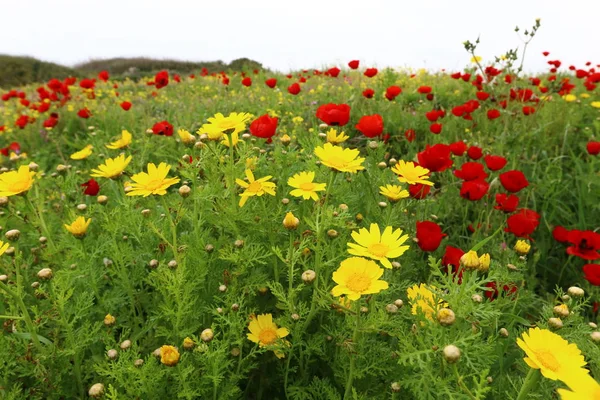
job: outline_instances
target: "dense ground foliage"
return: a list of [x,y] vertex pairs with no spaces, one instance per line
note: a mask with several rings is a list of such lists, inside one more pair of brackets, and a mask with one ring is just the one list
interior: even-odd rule
[[63,399],[89,396],[114,399],[227,398],[274,399],[456,399],[557,398],[598,399],[600,335],[595,324],[600,298],[600,178],[599,73],[590,65],[567,68],[547,54],[551,71],[537,77],[522,76],[507,56],[488,66],[476,58],[466,70],[435,73],[380,70],[352,61],[343,70],[305,71],[286,76],[258,71],[180,76],[163,71],[145,82],[114,82],[105,71],[93,79],[57,79],[3,93],[0,114],[3,172],[0,176],[1,225],[5,236],[0,252],[0,315],[4,322],[0,337],[0,391],[5,399]]

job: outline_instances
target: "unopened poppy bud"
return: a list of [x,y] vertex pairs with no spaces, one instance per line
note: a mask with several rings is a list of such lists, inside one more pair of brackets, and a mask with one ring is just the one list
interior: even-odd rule
[[337,231],[333,229],[330,229],[327,231],[327,235],[331,238],[336,238],[338,236],[338,232]]
[[222,293],[227,291],[227,286],[223,284],[221,284],[218,288],[219,291],[222,292]]
[[173,269],[177,268],[178,264],[176,260],[170,260],[168,263],[168,267],[172,269]]
[[530,251],[531,245],[527,242],[523,240],[518,240],[515,245],[514,249],[518,254],[522,255],[526,255]]
[[96,398],[103,396],[104,392],[104,385],[101,383],[97,383],[93,385],[92,385],[88,391],[88,395],[91,397]]
[[142,359],[136,359],[134,362],[134,366],[136,367],[140,367],[144,364],[144,360]]
[[561,319],[559,318],[553,317],[548,319],[548,324],[551,328],[558,329],[562,328],[563,327],[563,323]]
[[244,241],[240,239],[239,239],[234,242],[234,246],[237,248],[242,248],[244,245]]
[[176,365],[178,363],[180,355],[177,348],[173,346],[167,345],[163,345],[160,349],[161,362],[163,365],[172,366]]
[[569,316],[569,310],[567,305],[565,304],[560,304],[562,305],[558,305],[553,308],[553,312],[556,316],[560,317],[565,318]]
[[473,270],[478,268],[480,264],[479,258],[476,252],[472,250],[471,250],[461,256],[460,261],[461,265],[467,269]]
[[574,286],[568,288],[568,294],[572,296],[573,297],[583,297],[585,294],[584,290],[581,288]]
[[207,328],[202,331],[200,335],[201,340],[205,342],[210,342],[214,337],[214,333],[211,328]]
[[132,343],[131,340],[124,340],[120,345],[121,350],[126,350],[130,348]]
[[440,324],[444,326],[448,326],[453,324],[455,321],[455,314],[451,309],[447,308],[441,308],[437,313],[437,319]]
[[107,357],[112,360],[116,359],[118,357],[118,353],[117,350],[113,349],[111,349],[107,351]]
[[107,326],[111,326],[115,324],[116,320],[116,318],[110,314],[108,314],[104,317],[103,324]]
[[501,328],[499,331],[500,336],[505,337],[505,338],[509,336],[509,333],[507,329],[505,328]]
[[48,280],[52,278],[53,274],[52,270],[49,268],[42,268],[37,274],[38,278],[45,280]]
[[295,215],[291,212],[287,212],[283,221],[283,225],[286,229],[290,230],[294,230],[298,227],[300,222],[298,218],[294,216]]
[[309,270],[304,271],[301,276],[304,283],[308,284],[313,282],[315,280],[316,276],[316,272],[312,270],[309,269]]
[[14,229],[7,231],[5,234],[6,239],[10,240],[11,241],[15,241],[19,239],[20,235],[20,231],[16,229]]
[[184,198],[186,198],[190,195],[191,191],[191,189],[190,187],[186,185],[182,185],[178,190],[180,196]]
[[397,382],[393,382],[390,387],[391,387],[392,392],[396,393],[400,392],[401,388],[400,384]]
[[599,331],[595,331],[591,333],[590,336],[593,341],[597,343],[600,342],[600,333]]
[[488,272],[491,260],[490,254],[486,253],[479,257],[479,265],[478,270],[482,272]]
[[443,356],[445,360],[449,363],[453,363],[457,362],[460,358],[461,356],[461,352],[459,348],[454,345],[448,345],[444,347],[443,352]]
[[187,337],[183,340],[183,348],[186,350],[192,350],[195,345],[194,341],[191,338]]
[[153,259],[149,261],[148,266],[149,268],[154,269],[158,267],[159,263],[159,261],[155,259]]
[[386,307],[386,311],[390,314],[394,314],[398,312],[398,307],[394,304],[387,304]]

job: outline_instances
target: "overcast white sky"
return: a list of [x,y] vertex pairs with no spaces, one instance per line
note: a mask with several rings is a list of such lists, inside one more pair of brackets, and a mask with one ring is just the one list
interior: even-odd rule
[[600,48],[598,32],[600,0],[487,0],[471,1],[449,0],[222,0],[211,1],[196,0],[0,0],[0,53],[31,56],[68,65],[94,58],[143,56],[198,61],[222,60],[228,62],[237,58],[246,57],[257,60],[267,67],[279,70],[345,65],[350,59],[360,59],[363,66],[390,66],[456,70],[470,62],[461,42],[468,39],[472,41],[481,36],[479,55],[489,59],[521,44],[513,29],[518,25],[523,30],[532,26],[536,18],[541,18],[542,26],[529,48],[525,71],[538,71],[546,68],[546,60],[540,52],[551,51],[550,59],[561,59],[564,64],[582,66],[587,61],[600,64]]

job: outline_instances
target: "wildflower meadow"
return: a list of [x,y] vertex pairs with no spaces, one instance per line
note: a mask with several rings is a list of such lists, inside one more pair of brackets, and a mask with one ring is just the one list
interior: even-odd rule
[[[0,320],[0,398],[5,399],[354,399],[600,399],[600,331],[596,325],[600,302],[600,65],[569,65],[548,52],[526,55],[547,59],[548,70],[526,75],[521,51],[511,50],[489,61],[476,56],[480,40],[464,43],[468,64],[461,70],[434,71],[380,68],[350,59],[347,64],[284,74],[258,68],[241,72],[200,70],[184,76],[165,69],[135,81],[103,71],[93,76],[51,80],[2,90],[0,106]],[[525,36],[531,40],[540,25],[538,20]]]

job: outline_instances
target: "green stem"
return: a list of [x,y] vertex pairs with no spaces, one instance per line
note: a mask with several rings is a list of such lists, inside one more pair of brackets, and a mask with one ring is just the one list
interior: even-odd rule
[[457,379],[457,382],[460,388],[472,399],[477,400],[477,398],[466,386],[463,381],[463,379],[460,375],[457,368],[456,364],[453,364],[453,370]]
[[26,306],[23,301],[21,297],[16,293],[7,285],[3,282],[0,282],[0,288],[1,288],[14,299],[21,310],[23,318],[31,336],[33,342],[35,346],[40,353],[44,351],[43,350],[32,321]]
[[[33,213],[34,213],[39,222],[43,234],[46,236],[48,243],[54,252],[56,252],[56,248],[53,242],[52,236],[49,231],[43,217],[43,211],[40,203],[37,201],[37,209],[32,203],[28,196],[25,196],[26,200]],[[34,185],[34,191],[36,196],[36,200],[40,200],[39,199],[37,185]]]
[[173,255],[177,262],[179,262],[178,256],[177,233],[176,226],[173,219],[168,205],[164,196],[161,197],[162,204],[169,221],[171,230],[172,238],[171,246],[174,253]]
[[531,368],[528,373],[524,381],[518,396],[516,400],[523,400],[527,398],[532,389],[536,387],[538,383],[540,376],[540,370]]
[[[345,389],[344,400],[351,398],[352,387],[354,376],[355,367],[356,361],[356,355],[350,354],[350,368],[348,377]],[[358,341],[360,321],[360,308],[359,301],[355,301],[356,317],[356,322],[353,334],[352,341],[353,351],[356,352],[356,348],[358,345]]]
[[24,318],[19,316],[5,315],[0,315],[0,319],[17,320],[23,320]]

